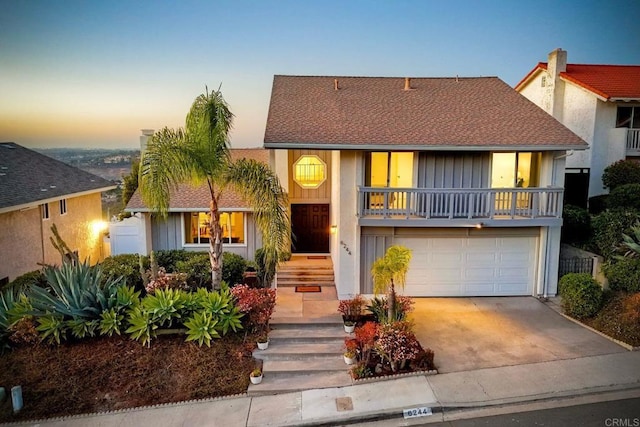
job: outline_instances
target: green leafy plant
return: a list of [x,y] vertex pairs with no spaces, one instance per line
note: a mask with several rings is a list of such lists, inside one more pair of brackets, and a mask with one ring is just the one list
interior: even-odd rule
[[94,337],[100,323],[98,319],[88,320],[80,318],[75,318],[77,319],[66,320],[65,325],[74,337],[81,339],[88,337]]
[[611,191],[607,200],[607,206],[612,209],[620,208],[640,210],[640,183],[634,183],[630,184],[624,184],[616,187]]
[[606,167],[603,172],[602,177],[603,184],[611,190],[613,190],[618,187],[625,184],[640,184],[640,163],[632,160],[620,160]]
[[358,293],[354,298],[345,300],[339,300],[338,312],[342,314],[344,321],[357,321],[363,313],[366,306],[366,302],[364,298]]
[[47,280],[48,289],[35,285],[31,286],[28,292],[28,296],[33,307],[33,314],[38,317],[50,314],[56,314],[68,318],[98,319],[101,313],[113,303],[118,287],[121,283],[120,279],[103,281],[100,267],[92,267],[86,262],[74,264],[65,262],[59,267],[46,266],[43,272]]
[[38,325],[36,329],[41,335],[41,339],[50,343],[60,344],[62,340],[66,340],[67,328],[62,316],[58,315],[49,314],[37,318]]
[[410,313],[413,309],[413,300],[409,297],[401,296],[397,296],[395,302],[395,317],[389,320],[388,297],[374,297],[367,306],[367,308],[374,316],[379,323],[389,323],[389,322],[405,320],[408,313]]
[[137,254],[122,254],[105,258],[100,264],[103,274],[103,281],[112,280],[124,277],[123,283],[140,291],[144,290],[143,279],[140,273],[140,263],[142,262],[144,269],[149,268],[149,258],[145,256],[141,256]]
[[157,289],[153,295],[147,295],[142,301],[143,310],[149,314],[151,322],[159,326],[171,327],[174,320],[181,319],[183,314],[184,304],[186,299],[184,291],[173,289]]
[[636,257],[640,256],[640,222],[636,222],[630,229],[630,233],[628,234],[623,233],[622,235],[623,239],[622,246],[626,251],[625,256],[632,257]]
[[223,260],[222,275],[222,280],[231,285],[232,286],[243,283],[243,274],[247,267],[247,261],[242,256],[229,252],[223,252],[222,256]]
[[156,336],[155,332],[158,327],[158,325],[152,322],[150,313],[144,310],[140,307],[134,307],[128,314],[128,322],[130,326],[126,329],[126,333],[130,334],[131,339],[138,340],[144,345],[150,346],[151,339]]
[[124,315],[119,313],[113,308],[102,312],[101,317],[99,324],[99,329],[101,334],[111,336],[115,333],[115,334],[120,335],[122,326],[123,325]]
[[587,210],[573,205],[565,205],[563,209],[563,225],[561,231],[562,237],[562,241],[568,243],[580,243],[585,241],[589,238],[591,231],[591,218]]
[[592,223],[593,235],[591,241],[594,251],[600,254],[608,260],[614,258],[623,239],[623,233],[628,233],[632,226],[639,218],[638,213],[631,211],[627,211],[626,210],[608,210],[601,213],[593,218]]
[[[176,270],[187,275],[186,281],[190,289],[205,287],[211,288],[211,267],[208,253],[195,252],[185,261],[180,260],[176,262]],[[224,270],[227,264],[223,264],[223,278],[224,276]]]
[[611,260],[603,265],[603,271],[609,282],[609,285],[612,290],[621,290],[629,292],[640,292],[640,258],[620,258],[618,259]]
[[222,290],[213,292],[203,289],[198,289],[199,302],[200,306],[205,312],[210,313],[216,318],[220,325],[221,332],[225,335],[231,330],[236,332],[242,328],[242,318],[244,315],[234,303],[234,298],[229,289],[223,283]]
[[205,344],[210,347],[212,338],[219,338],[220,336],[217,330],[217,320],[215,320],[213,315],[205,312],[200,313],[196,313],[190,318],[184,324],[187,329],[187,336],[186,341],[197,341],[199,345]]
[[387,292],[389,301],[388,308],[388,319],[396,319],[396,294],[395,285],[404,286],[405,281],[412,255],[411,250],[401,245],[395,245],[388,248],[384,256],[376,260],[373,265],[371,271],[373,280],[374,290],[376,294]]
[[591,317],[597,313],[601,307],[603,302],[603,294],[602,289],[598,283],[589,274],[583,273],[570,273],[563,276],[559,282],[559,291],[561,298],[561,305],[565,313],[577,319],[581,319]]
[[12,281],[5,286],[5,289],[12,288],[19,292],[23,292],[27,290],[31,285],[37,285],[42,287],[46,287],[46,279],[43,274],[41,270],[36,270],[24,274],[17,277]]

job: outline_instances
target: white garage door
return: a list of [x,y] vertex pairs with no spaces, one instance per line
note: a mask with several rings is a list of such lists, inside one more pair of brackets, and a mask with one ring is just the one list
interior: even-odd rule
[[501,296],[532,295],[536,272],[537,237],[511,236],[509,237],[403,237],[395,239],[395,243],[407,246],[414,251],[403,294],[411,296]]

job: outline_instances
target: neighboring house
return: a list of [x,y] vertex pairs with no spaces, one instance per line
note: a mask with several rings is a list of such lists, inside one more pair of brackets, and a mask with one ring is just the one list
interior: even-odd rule
[[[211,194],[207,184],[203,184],[197,187],[182,183],[177,190],[171,190],[168,217],[164,219],[153,213],[144,203],[138,190],[134,193],[125,210],[139,215],[132,221],[125,221],[121,228],[116,224],[111,226],[112,254],[132,252],[148,254],[152,250],[182,249],[192,251],[209,251],[209,229],[208,228]],[[253,260],[255,251],[262,246],[262,238],[256,226],[251,207],[235,192],[229,189],[223,190],[218,204],[221,213],[220,220],[223,230],[223,250],[239,254],[246,259]],[[255,149],[230,149],[231,157],[235,160],[243,158],[252,159],[268,164],[269,158],[268,150],[257,148]],[[124,230],[121,234],[128,233],[137,250],[125,249],[132,246],[121,245],[113,232],[119,228]],[[142,141],[143,148],[146,141]],[[128,227],[129,222],[134,225]]]
[[0,280],[12,280],[21,274],[41,268],[41,264],[60,264],[62,260],[59,253],[50,242],[52,224],[55,224],[61,237],[81,259],[89,258],[92,263],[100,261],[104,256],[102,244],[103,233],[102,223],[101,192],[116,188],[113,184],[97,176],[13,143],[0,143]]
[[640,65],[613,65],[567,64],[567,52],[557,48],[549,54],[547,63],[540,62],[514,88],[589,143],[589,149],[571,154],[566,161],[566,203],[587,207],[587,198],[607,193],[602,182],[602,173],[607,166],[621,159],[640,157]]
[[292,253],[329,254],[333,262],[338,293],[341,299],[358,293],[372,294],[371,265],[392,244],[403,244],[414,251],[404,294],[414,296],[556,295],[566,150],[584,150],[587,143],[496,77],[466,78],[390,78],[275,76],[263,146],[272,150],[271,164],[290,194],[293,233],[296,237]]

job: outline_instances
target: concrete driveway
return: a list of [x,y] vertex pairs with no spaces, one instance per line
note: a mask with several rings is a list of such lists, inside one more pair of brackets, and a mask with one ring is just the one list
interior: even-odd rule
[[479,297],[475,298],[415,298],[415,311],[411,317],[415,323],[416,335],[423,347],[432,349],[435,353],[435,362],[440,373],[445,373],[524,364],[624,352],[624,348],[564,318],[547,305],[532,297]]

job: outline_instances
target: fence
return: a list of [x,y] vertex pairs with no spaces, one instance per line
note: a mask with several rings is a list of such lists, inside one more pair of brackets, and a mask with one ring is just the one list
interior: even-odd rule
[[571,273],[584,273],[593,274],[593,269],[594,257],[574,257],[570,258],[560,259],[559,262],[558,277],[560,278],[566,274]]

